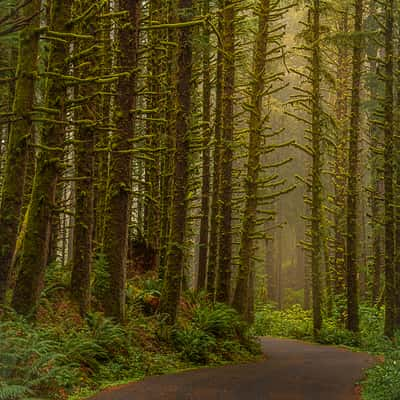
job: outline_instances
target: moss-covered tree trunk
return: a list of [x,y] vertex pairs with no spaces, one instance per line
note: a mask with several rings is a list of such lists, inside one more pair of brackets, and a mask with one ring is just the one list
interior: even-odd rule
[[384,177],[385,193],[384,197],[385,213],[385,320],[384,333],[389,337],[393,337],[394,333],[395,313],[396,306],[395,301],[395,228],[394,197],[394,90],[394,0],[386,0],[385,5],[385,77],[385,91],[383,109],[384,107]]
[[271,29],[269,20],[272,6],[270,0],[261,0],[257,9],[258,19],[258,30],[256,35],[253,56],[253,65],[249,104],[250,115],[248,124],[249,128],[249,146],[247,164],[247,171],[245,187],[245,201],[244,210],[242,218],[239,257],[239,267],[236,287],[233,300],[233,305],[244,318],[250,321],[252,317],[249,313],[249,305],[252,279],[251,280],[255,243],[254,237],[257,220],[257,201],[259,177],[260,168],[261,168],[260,158],[263,147],[263,128],[266,121],[263,101],[267,93],[265,89],[266,84],[268,41],[269,30]]
[[[67,94],[66,81],[62,77],[68,73],[68,65],[65,61],[69,52],[69,42],[64,40],[57,40],[52,43],[49,59],[48,76],[46,91],[48,116],[45,125],[41,131],[40,148],[29,208],[27,222],[20,263],[20,269],[13,297],[13,306],[18,313],[27,314],[34,310],[37,305],[44,282],[44,275],[47,267],[52,224],[56,205],[57,185],[62,172],[63,150],[65,131],[66,110],[65,106]],[[68,32],[71,13],[71,7],[72,1],[56,1],[52,1],[51,16],[51,26],[53,31],[61,35]]]
[[[207,279],[207,291],[211,299],[214,301],[216,284],[216,278],[218,267],[218,249],[220,226],[220,194],[221,172],[221,150],[222,112],[222,92],[223,70],[223,54],[222,43],[219,43],[217,52],[216,69],[215,103],[214,132],[213,167],[210,218],[210,227],[208,260]],[[223,16],[220,12],[218,19],[218,29],[221,33],[223,26]],[[223,5],[223,0],[218,1],[221,9]]]
[[[90,284],[93,254],[94,201],[94,187],[93,183],[94,165],[94,155],[95,133],[100,125],[97,119],[99,107],[99,102],[95,95],[97,87],[95,83],[87,83],[80,86],[76,92],[79,93],[79,99],[87,99],[75,110],[80,122],[75,132],[74,143],[75,177],[74,187],[75,191],[75,221],[73,238],[71,282],[71,297],[78,304],[81,315],[85,315],[90,309]],[[78,46],[78,53],[86,55],[79,57],[79,63],[86,65],[80,68],[80,74],[82,79],[94,76],[100,76],[102,72],[98,60],[101,56],[100,52],[93,47],[100,35],[99,30],[98,17],[101,11],[95,8],[92,13],[82,20],[79,32],[86,35],[93,34],[93,41],[86,40],[83,45]],[[78,11],[82,13],[90,6],[88,2],[83,1]]]
[[115,99],[115,121],[116,129],[111,140],[110,181],[108,192],[107,213],[104,246],[104,253],[106,258],[109,277],[108,287],[103,300],[103,304],[107,315],[119,321],[123,321],[125,316],[125,293],[126,267],[128,243],[128,227],[130,220],[130,199],[132,168],[132,145],[131,140],[134,136],[134,115],[135,103],[137,55],[141,0],[118,0],[119,10],[127,13],[125,18],[118,22],[117,38],[119,47],[118,58],[118,64],[119,72],[124,73],[118,80]]
[[11,265],[15,249],[23,202],[25,177],[29,151],[28,147],[33,134],[34,125],[32,119],[32,112],[34,104],[35,90],[35,82],[37,74],[38,50],[39,35],[38,30],[40,23],[39,19],[41,0],[33,0],[20,10],[22,17],[29,18],[35,16],[20,34],[18,61],[16,76],[15,94],[13,106],[13,120],[8,141],[7,158],[4,175],[0,208],[0,304],[4,302],[10,278]]
[[[186,225],[189,166],[191,115],[191,107],[192,53],[192,30],[190,26],[179,28],[178,35],[177,78],[176,84],[177,102],[177,110],[175,126],[175,149],[174,154],[173,193],[171,211],[171,220],[167,265],[160,307],[160,311],[168,316],[167,323],[175,324],[181,290],[182,279],[184,268],[184,252]],[[183,23],[191,20],[193,15],[192,0],[179,0],[178,9],[179,21]]]
[[320,0],[313,0],[310,10],[311,16],[310,22],[311,38],[311,93],[312,97],[311,112],[311,127],[312,163],[311,216],[311,265],[313,326],[314,336],[318,336],[322,326],[322,306],[321,283],[322,245],[322,237],[323,233],[322,224],[322,166],[323,166],[321,145],[322,141],[322,115],[321,92],[321,79],[322,75],[321,58],[321,21],[320,23],[321,9]]
[[[145,162],[145,183],[146,193],[144,213],[144,235],[148,243],[157,255],[156,263],[158,267],[159,262],[158,258],[160,245],[160,175],[161,171],[159,150],[161,146],[161,139],[165,125],[164,117],[165,101],[165,96],[163,93],[163,64],[162,60],[165,55],[165,49],[162,41],[166,39],[164,30],[154,29],[149,32],[150,57],[148,61],[148,65],[149,75],[147,79],[148,83],[147,108],[149,112],[146,123],[147,135],[147,146],[150,156]],[[150,15],[150,23],[156,25],[162,23],[163,15],[163,4],[158,0],[152,0],[150,4],[149,17]]]
[[[160,213],[160,239],[159,262],[160,263],[159,274],[160,278],[164,277],[167,261],[167,255],[169,244],[169,237],[171,218],[171,212],[173,184],[173,158],[176,115],[176,87],[175,83],[177,71],[177,64],[176,60],[177,54],[177,29],[171,26],[167,31],[165,58],[163,64],[165,76],[166,98],[166,102],[165,109],[163,110],[165,118],[165,128],[162,136],[161,167],[160,198],[161,196]],[[177,23],[177,0],[168,0],[163,3],[162,21],[172,25]]]
[[[334,216],[334,258],[332,268],[332,276],[334,295],[334,300],[337,307],[341,307],[342,301],[345,295],[345,281],[346,277],[345,266],[345,237],[346,233],[345,224],[345,216],[343,212],[345,208],[346,175],[348,134],[348,102],[349,80],[349,55],[348,47],[340,43],[338,46],[337,75],[336,73],[337,84],[335,110],[335,115],[337,123],[337,130],[335,151],[334,168],[335,213]],[[339,24],[339,31],[344,34],[348,34],[348,10],[346,6]]]
[[[100,100],[101,118],[101,129],[95,129],[95,136],[94,183],[94,237],[93,242],[95,253],[101,253],[103,249],[105,226],[106,201],[108,180],[109,164],[109,155],[110,133],[112,123],[111,118],[112,96],[112,83],[105,83],[102,89],[103,93]],[[103,44],[101,48],[101,74],[110,76],[113,72],[113,63],[114,55],[112,51],[113,41],[111,35],[112,26],[113,22],[109,15],[113,10],[111,7],[111,0],[107,0],[102,10],[102,17],[100,22],[101,36]]]
[[221,220],[218,245],[218,267],[216,293],[216,298],[219,302],[230,302],[232,259],[232,176],[234,125],[234,106],[235,84],[235,27],[236,9],[238,0],[225,0],[223,10],[223,28],[222,32],[223,42],[223,65],[222,102],[221,163],[220,193],[221,209]]
[[359,240],[357,232],[357,215],[359,203],[358,198],[358,170],[359,158],[360,114],[361,80],[362,70],[363,42],[361,37],[363,20],[363,0],[356,0],[355,5],[354,38],[353,55],[352,85],[350,122],[349,139],[348,168],[347,209],[346,263],[347,312],[347,328],[351,331],[358,332],[359,328],[358,303],[358,266],[357,241]]
[[[384,197],[383,190],[383,161],[382,154],[377,150],[382,148],[383,140],[383,133],[376,118],[376,113],[378,105],[378,100],[380,84],[378,72],[379,68],[378,55],[380,45],[375,37],[366,36],[366,49],[368,64],[370,75],[366,82],[366,87],[369,93],[371,106],[368,110],[369,125],[369,135],[371,142],[369,153],[371,169],[371,190],[369,197],[371,212],[370,222],[371,228],[371,242],[372,250],[370,265],[370,300],[372,305],[377,305],[382,291],[381,279],[383,270],[384,259],[383,248],[383,203],[380,199]],[[377,2],[374,0],[370,0],[367,7],[368,13],[366,17],[365,28],[368,31],[379,31],[379,22],[376,18],[377,8]]]
[[[202,82],[203,92],[202,104],[203,110],[202,112],[203,124],[202,176],[201,213],[199,247],[198,273],[197,278],[197,290],[205,290],[207,281],[207,266],[209,229],[210,211],[210,187],[211,189],[210,174],[211,161],[210,152],[211,130],[211,72],[210,29],[209,25],[205,25],[203,33],[204,43],[202,72],[203,76],[203,84]],[[208,15],[210,11],[210,4],[209,0],[203,0],[203,15]]]

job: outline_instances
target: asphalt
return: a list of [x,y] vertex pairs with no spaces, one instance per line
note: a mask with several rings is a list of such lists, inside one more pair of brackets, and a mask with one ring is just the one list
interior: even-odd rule
[[268,338],[261,338],[261,344],[267,359],[256,363],[228,366],[217,368],[209,368],[175,374],[147,378],[142,381],[107,390],[87,400],[360,400],[357,384],[363,377],[365,369],[375,364],[377,360],[365,353],[359,353],[336,347],[311,344],[292,340]]

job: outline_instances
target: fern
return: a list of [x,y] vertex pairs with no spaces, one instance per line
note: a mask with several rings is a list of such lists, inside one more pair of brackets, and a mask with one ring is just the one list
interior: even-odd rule
[[33,395],[33,393],[28,387],[21,385],[12,384],[8,384],[4,382],[0,382],[0,400],[12,400],[27,399],[27,396]]

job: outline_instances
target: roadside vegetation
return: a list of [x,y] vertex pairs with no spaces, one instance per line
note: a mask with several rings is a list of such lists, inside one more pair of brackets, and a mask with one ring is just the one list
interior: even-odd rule
[[[379,357],[382,361],[379,365],[367,371],[365,380],[362,384],[362,400],[400,400],[400,332],[391,340],[383,335],[384,321],[384,309],[365,306],[360,306],[360,331],[358,336],[342,327],[344,315],[336,314],[324,317],[324,322],[317,341],[322,344],[346,346],[356,351],[366,351]],[[305,310],[299,305],[295,305],[283,310],[277,310],[271,303],[259,307],[255,315],[255,320],[252,330],[253,335],[281,337],[310,341],[314,341],[312,317],[311,311]]]
[[[158,313],[160,282],[148,276],[130,281],[128,288],[127,322],[123,325],[115,323],[100,311],[89,313],[84,319],[80,316],[76,306],[71,302],[58,266],[54,265],[50,270],[51,283],[43,294],[36,314],[37,320],[33,323],[9,309],[2,312],[0,319],[0,400],[50,399],[55,400],[82,399],[107,386],[141,379],[146,376],[163,374],[208,365],[222,365],[228,363],[255,360],[260,354],[258,345],[248,331],[248,325],[243,322],[236,311],[221,303],[211,304],[204,296],[187,293],[181,300],[181,311],[176,325],[172,327],[167,325],[162,314]],[[95,285],[96,290],[101,291],[101,285]]]

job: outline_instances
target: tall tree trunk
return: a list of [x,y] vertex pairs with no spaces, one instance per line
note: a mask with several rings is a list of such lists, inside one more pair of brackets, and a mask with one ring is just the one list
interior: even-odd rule
[[[224,72],[223,69],[223,43],[219,43],[217,54],[215,101],[215,118],[213,164],[212,191],[210,217],[210,226],[209,249],[208,260],[207,283],[207,291],[212,300],[214,300],[216,285],[216,279],[218,268],[218,250],[220,237],[220,227],[221,223],[220,212],[221,211],[220,202],[221,170],[221,148],[222,144],[221,140],[222,126],[222,106],[223,102],[222,85]],[[218,29],[220,33],[223,28],[223,16],[221,12],[218,21]],[[219,0],[219,7],[223,8],[223,0]]]
[[[101,97],[101,115],[102,129],[97,129],[95,133],[94,188],[94,237],[93,241],[95,253],[99,253],[103,251],[104,237],[106,229],[104,219],[106,212],[106,202],[109,167],[109,149],[110,142],[111,110],[112,104],[111,96],[112,84],[106,82],[101,90],[105,93]],[[101,23],[103,48],[102,49],[101,59],[102,75],[109,75],[113,73],[113,62],[114,56],[112,52],[112,48],[113,40],[111,34],[113,21],[105,16],[114,10],[111,7],[112,0],[107,1],[102,11],[103,15]]]
[[360,98],[361,84],[363,45],[361,36],[363,17],[363,0],[357,0],[355,3],[355,20],[354,37],[353,60],[352,83],[351,112],[349,138],[350,142],[349,147],[349,172],[347,198],[347,225],[346,248],[347,317],[347,328],[351,331],[358,332],[359,328],[358,303],[358,285],[357,230],[358,190],[358,171],[360,116]]
[[4,302],[9,282],[12,262],[17,238],[23,202],[25,177],[29,151],[28,147],[33,134],[32,109],[33,111],[38,55],[39,28],[40,20],[39,16],[41,0],[31,0],[21,11],[21,16],[28,19],[34,16],[28,25],[20,32],[18,61],[13,109],[13,116],[15,121],[12,125],[8,142],[7,158],[0,207],[0,304]]
[[[162,138],[161,167],[160,198],[161,196],[160,213],[160,219],[161,225],[160,240],[159,263],[160,263],[159,274],[160,278],[164,277],[167,261],[167,254],[169,243],[170,224],[173,184],[173,158],[176,117],[176,108],[177,98],[175,80],[176,82],[177,66],[176,58],[177,56],[177,33],[174,27],[168,29],[167,40],[170,44],[166,50],[165,82],[168,92],[166,96],[165,118],[166,122],[165,132]],[[169,24],[173,24],[177,23],[176,0],[168,0],[166,3],[166,9],[163,13],[163,19]]]
[[311,52],[312,74],[311,78],[312,90],[311,130],[312,138],[312,188],[311,211],[311,237],[312,243],[311,268],[312,290],[313,316],[313,325],[314,337],[318,336],[322,326],[321,283],[322,243],[321,244],[322,232],[322,156],[321,150],[322,132],[321,85],[321,76],[322,72],[321,63],[321,51],[320,47],[321,31],[320,13],[321,11],[320,0],[313,0],[311,10],[311,31],[312,37]]
[[[99,103],[95,95],[97,88],[95,84],[85,84],[78,88],[79,97],[87,99],[76,113],[81,122],[76,130],[74,139],[75,171],[76,180],[74,185],[75,193],[75,219],[73,241],[73,250],[71,281],[71,297],[78,304],[81,315],[85,315],[90,309],[90,282],[92,266],[93,252],[94,198],[93,176],[94,172],[94,150],[95,132],[99,127],[97,119]],[[81,69],[81,78],[84,79],[92,75],[101,75],[97,61],[101,55],[98,51],[91,49],[95,42],[86,42],[84,47],[78,47],[78,52],[86,51],[86,56],[80,57],[79,62],[85,63],[85,67]],[[93,34],[95,38],[99,34],[95,25],[100,10],[96,10],[93,14],[84,19],[80,30],[82,34]],[[83,13],[89,3],[84,1],[79,12]],[[92,50],[87,52],[87,48]]]
[[[177,77],[177,108],[176,121],[173,183],[174,187],[171,210],[171,222],[166,274],[160,307],[160,311],[168,315],[168,324],[175,324],[181,290],[182,279],[184,268],[184,252],[187,210],[187,202],[189,167],[190,135],[191,94],[192,66],[192,30],[190,26],[180,27],[178,34],[178,41],[179,47],[177,60],[178,64]],[[191,20],[193,10],[191,9],[193,4],[192,0],[179,0],[178,13],[180,22],[184,23]]]
[[216,299],[221,302],[229,303],[230,297],[232,258],[232,171],[233,155],[234,115],[235,73],[235,24],[237,0],[225,0],[223,11],[223,50],[224,58],[223,65],[224,71],[223,76],[222,99],[222,135],[221,158],[221,178],[220,183],[221,199],[221,219],[220,232],[218,244],[218,268],[216,294]]
[[125,317],[125,293],[126,267],[128,243],[128,227],[130,220],[130,198],[132,167],[132,148],[131,141],[133,137],[136,82],[136,73],[138,40],[141,0],[118,0],[119,10],[127,13],[128,20],[123,19],[120,23],[117,30],[117,37],[119,45],[119,51],[118,64],[121,71],[126,73],[118,79],[115,101],[116,112],[115,117],[116,131],[113,135],[110,166],[110,184],[108,190],[108,199],[107,206],[108,214],[105,221],[106,227],[104,246],[104,253],[106,258],[109,276],[109,284],[103,302],[107,315],[119,321],[123,321]]
[[[271,9],[270,0],[263,0],[259,2],[258,17],[258,30],[256,35],[253,56],[253,66],[250,96],[250,116],[248,124],[249,126],[249,144],[245,193],[245,204],[242,218],[239,257],[239,267],[236,287],[233,302],[234,307],[243,315],[246,320],[250,321],[254,316],[248,315],[250,294],[252,291],[250,285],[255,282],[251,280],[255,243],[254,239],[257,220],[257,203],[259,175],[261,166],[260,158],[263,147],[263,133],[264,123],[266,119],[263,111],[264,99],[267,94],[265,90],[267,74],[267,66],[268,36],[270,28],[270,17]],[[267,113],[271,112],[267,109]]]
[[[156,264],[159,265],[160,237],[160,174],[161,170],[160,165],[159,149],[161,146],[161,141],[162,133],[165,127],[162,121],[163,106],[162,89],[162,81],[163,67],[162,62],[163,50],[160,50],[162,40],[165,35],[163,31],[157,30],[152,30],[149,34],[151,56],[148,61],[148,68],[150,72],[148,79],[149,91],[147,109],[151,110],[146,122],[147,126],[147,145],[150,152],[150,159],[145,161],[145,171],[146,195],[144,213],[144,236],[149,244],[157,255],[157,259]],[[154,0],[150,2],[150,19],[152,24],[160,24],[163,16],[162,3],[158,0]]]
[[[66,111],[65,106],[67,94],[66,80],[62,77],[68,74],[68,65],[65,61],[69,52],[69,43],[64,41],[53,41],[49,58],[49,63],[47,87],[47,107],[51,112],[41,133],[40,145],[41,149],[37,161],[37,165],[29,207],[26,231],[23,244],[20,268],[13,299],[13,307],[20,313],[27,314],[34,310],[37,305],[44,282],[44,276],[48,262],[51,234],[51,229],[53,224],[57,193],[57,184],[62,172],[63,150],[65,131],[63,123],[66,119]],[[72,1],[55,1],[52,4],[51,15],[52,31],[59,33],[68,33],[71,14]]]
[[[384,261],[383,248],[382,203],[379,199],[384,197],[383,180],[382,181],[383,162],[382,155],[378,154],[377,150],[383,142],[382,132],[376,120],[375,115],[378,101],[379,89],[378,63],[377,59],[378,53],[380,47],[375,38],[369,37],[367,41],[366,49],[369,63],[369,69],[373,75],[374,79],[369,79],[367,82],[371,100],[374,105],[373,109],[369,112],[370,127],[369,132],[371,143],[370,149],[371,169],[371,181],[372,190],[370,194],[371,219],[372,251],[371,274],[371,305],[377,305],[379,301],[381,290],[382,290],[381,279]],[[379,24],[376,19],[377,5],[375,0],[370,0],[368,6],[369,11],[366,22],[366,30],[371,31],[379,31]]]
[[[203,63],[203,127],[202,174],[201,217],[200,226],[199,255],[197,285],[197,290],[205,290],[207,281],[207,265],[209,228],[210,210],[210,164],[211,160],[210,155],[211,127],[211,74],[210,70],[211,66],[210,53],[210,28],[206,24],[203,34],[204,38]],[[208,15],[210,11],[210,4],[209,0],[203,0],[203,15]]]
[[[335,202],[336,207],[334,217],[334,250],[333,273],[332,279],[333,283],[335,305],[340,314],[342,314],[342,305],[345,295],[345,282],[346,278],[345,263],[345,245],[346,229],[345,216],[343,212],[345,208],[346,172],[347,158],[348,134],[348,116],[349,65],[349,52],[347,47],[339,43],[338,50],[337,73],[337,86],[335,110],[335,114],[338,126],[337,133],[337,144],[335,148],[335,169],[334,180]],[[346,6],[339,24],[339,31],[344,34],[348,34],[348,22],[349,12]]]
[[395,271],[394,267],[395,261],[395,230],[393,180],[394,182],[394,85],[394,0],[386,0],[385,5],[385,86],[384,109],[384,137],[385,141],[384,158],[385,210],[385,320],[384,333],[389,337],[393,337],[394,333],[395,311]]

